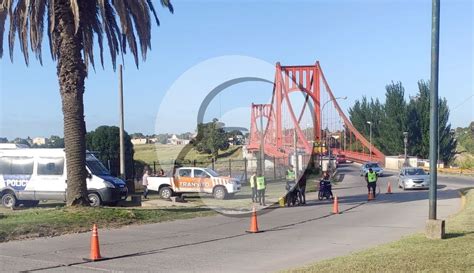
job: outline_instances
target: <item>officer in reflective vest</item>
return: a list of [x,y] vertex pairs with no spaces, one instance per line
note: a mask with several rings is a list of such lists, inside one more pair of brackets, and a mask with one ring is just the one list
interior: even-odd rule
[[288,207],[291,205],[295,205],[296,200],[297,196],[296,181],[296,175],[293,169],[293,165],[290,165],[288,171],[287,169],[286,178],[286,187],[287,193],[285,197],[286,197],[286,202]]
[[266,189],[265,181],[265,177],[263,176],[258,176],[256,179],[256,183],[258,194],[259,204],[265,206],[265,187]]
[[251,194],[252,202],[257,202],[257,195],[256,178],[256,172],[255,172],[251,175],[250,180]]
[[375,192],[376,188],[377,176],[376,172],[374,172],[370,167],[369,170],[366,175],[366,178],[368,191],[369,195],[371,190],[372,190],[373,196],[375,199]]
[[290,165],[288,170],[287,171],[286,179],[289,181],[295,182],[296,176],[296,175],[293,169],[293,166]]

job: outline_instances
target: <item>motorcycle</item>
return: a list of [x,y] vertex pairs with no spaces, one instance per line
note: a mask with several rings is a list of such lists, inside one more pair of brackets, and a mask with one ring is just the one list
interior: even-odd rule
[[328,199],[333,198],[331,182],[328,180],[324,180],[324,179],[320,181],[319,187],[318,198],[319,200],[323,200],[324,198]]

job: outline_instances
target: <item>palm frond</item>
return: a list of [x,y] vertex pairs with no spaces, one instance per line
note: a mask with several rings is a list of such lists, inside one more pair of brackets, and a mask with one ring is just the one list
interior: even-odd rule
[[[56,6],[65,1],[69,4],[71,21],[74,26],[74,32],[80,42],[84,60],[86,65],[90,63],[95,68],[94,53],[96,40],[97,41],[101,65],[104,65],[103,49],[104,45],[104,34],[107,41],[112,64],[115,71],[117,55],[126,54],[129,49],[138,68],[138,50],[145,61],[148,50],[151,48],[151,22],[153,18],[158,26],[160,22],[152,0],[0,0],[0,59],[3,55],[3,41],[6,22],[9,18],[8,40],[10,57],[12,61],[16,37],[18,36],[19,45],[27,66],[29,62],[29,47],[42,65],[42,42],[45,29],[44,25],[47,17],[47,31],[52,59],[56,61],[59,56],[58,47],[60,36],[56,25],[59,19]],[[169,0],[159,0],[162,6],[168,8],[170,12],[175,12]],[[139,45],[138,49],[137,38]]]

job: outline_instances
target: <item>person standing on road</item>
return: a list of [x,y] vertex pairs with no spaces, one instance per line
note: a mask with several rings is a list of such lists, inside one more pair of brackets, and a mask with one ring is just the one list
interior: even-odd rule
[[147,199],[148,191],[148,183],[149,171],[148,167],[145,167],[144,169],[144,173],[142,179],[142,185],[144,189],[143,190],[143,195],[145,199]]
[[296,175],[292,165],[290,165],[287,171],[286,177],[287,183],[295,183]]
[[372,189],[373,197],[374,199],[375,197],[376,186],[377,178],[377,174],[371,169],[373,168],[369,168],[369,171],[366,173],[365,178],[367,182],[368,194],[369,194],[369,196]]
[[258,193],[258,198],[260,205],[266,206],[265,205],[265,191],[266,187],[265,178],[264,176],[258,176],[256,179],[256,186]]
[[253,173],[250,178],[251,195],[252,201],[253,203],[257,202],[257,195],[256,178],[256,172],[253,172]]
[[299,196],[298,194],[299,199],[299,203],[303,205],[306,203],[305,193],[306,187],[307,182],[308,170],[305,170],[299,180],[297,186],[298,186]]

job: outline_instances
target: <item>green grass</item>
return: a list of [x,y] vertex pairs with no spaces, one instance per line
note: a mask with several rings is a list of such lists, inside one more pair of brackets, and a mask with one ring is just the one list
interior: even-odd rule
[[62,234],[84,232],[89,231],[94,223],[101,228],[114,228],[126,225],[153,223],[213,215],[215,212],[205,208],[177,208],[155,209],[102,208],[70,208],[58,207],[56,208],[38,208],[19,211],[7,211],[0,214],[0,242],[18,239],[30,238],[48,236],[57,236]]
[[[135,145],[134,148],[135,153],[134,155],[134,159],[143,161],[151,165],[154,161],[157,162],[163,162],[165,163],[172,162],[185,146],[186,145],[180,145],[144,144],[142,145]],[[223,151],[219,151],[218,161],[220,160],[224,161],[230,159],[243,160],[242,155],[242,151],[241,146],[230,146],[227,150]],[[211,160],[211,155],[198,153],[197,151],[193,149],[186,155],[185,159],[192,161],[193,160],[199,161],[210,162]]]
[[462,191],[466,201],[463,210],[453,217],[447,220],[446,225],[447,238],[443,240],[434,240],[426,239],[423,234],[418,234],[406,237],[398,241],[345,256],[319,262],[315,264],[305,267],[288,271],[289,272],[474,272],[474,189]]

